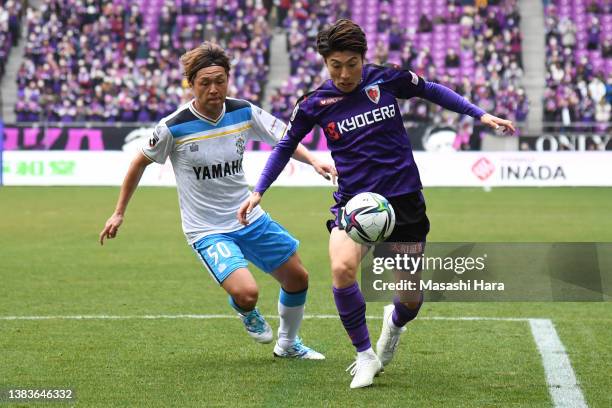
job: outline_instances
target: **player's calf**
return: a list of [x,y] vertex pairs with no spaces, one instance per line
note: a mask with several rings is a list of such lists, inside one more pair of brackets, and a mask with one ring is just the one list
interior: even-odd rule
[[396,297],[393,302],[394,306],[393,312],[391,317],[393,324],[397,327],[404,327],[408,323],[416,318],[418,314],[423,303],[423,294],[421,291],[419,301],[409,302],[402,302]]

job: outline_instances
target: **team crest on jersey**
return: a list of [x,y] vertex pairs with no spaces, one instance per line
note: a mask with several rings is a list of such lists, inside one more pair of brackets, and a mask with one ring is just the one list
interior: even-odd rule
[[246,142],[246,141],[245,137],[241,134],[236,138],[236,152],[240,155],[242,156],[245,150]]
[[379,87],[378,85],[374,85],[366,88],[365,89],[366,94],[370,100],[374,103],[378,104],[378,103],[380,99],[380,92]]
[[191,143],[189,146],[190,153],[191,152],[197,152],[199,151],[199,147],[197,143]]

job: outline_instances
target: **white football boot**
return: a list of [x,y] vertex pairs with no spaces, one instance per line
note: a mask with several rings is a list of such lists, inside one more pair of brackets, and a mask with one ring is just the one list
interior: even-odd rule
[[400,339],[401,334],[406,330],[406,327],[397,328],[392,321],[392,314],[395,307],[392,303],[384,307],[383,319],[381,335],[376,344],[377,351],[377,355],[383,365],[386,366],[392,360]]
[[303,344],[301,338],[296,337],[294,342],[292,346],[287,349],[283,349],[283,348],[279,346],[278,341],[275,345],[273,353],[275,357],[290,358],[300,359],[317,360],[322,360],[326,359],[324,355],[304,345]]
[[374,377],[381,371],[383,366],[378,357],[371,348],[363,352],[359,352],[355,361],[346,369],[353,377],[350,386],[351,389],[366,387],[372,385]]
[[256,342],[261,343],[270,343],[273,339],[273,333],[272,329],[265,319],[259,312],[257,308],[255,308],[245,315],[238,313],[238,315],[242,320],[248,333]]

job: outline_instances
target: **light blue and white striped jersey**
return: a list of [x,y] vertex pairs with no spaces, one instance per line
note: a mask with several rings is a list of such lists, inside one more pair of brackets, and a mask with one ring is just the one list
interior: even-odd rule
[[[242,161],[247,141],[251,138],[274,146],[285,132],[286,125],[267,112],[245,100],[227,98],[221,116],[214,122],[200,115],[193,106],[193,100],[177,109],[174,113],[160,121],[147,145],[142,148],[142,152],[153,161],[162,164],[170,157],[176,179],[183,229],[189,245],[210,234],[235,231],[244,227],[236,220],[236,213],[240,205],[250,194],[242,165]],[[258,205],[247,218],[251,223],[265,213]]]

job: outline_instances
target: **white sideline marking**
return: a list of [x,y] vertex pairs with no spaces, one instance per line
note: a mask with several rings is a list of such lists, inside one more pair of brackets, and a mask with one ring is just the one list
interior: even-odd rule
[[552,322],[550,319],[529,319],[532,334],[542,359],[549,391],[555,408],[577,408],[588,407],[577,380],[569,358]]
[[[145,320],[168,319],[234,319],[236,315],[218,314],[181,314],[171,315],[162,314],[158,315],[74,315],[28,316],[0,316],[0,320],[10,321],[13,320],[134,320],[138,319]],[[434,316],[432,317],[423,317],[418,320],[468,321],[529,321],[534,319],[524,318],[496,317],[450,317]],[[305,315],[304,319],[339,319],[338,315],[334,314],[322,314],[318,315]],[[367,319],[377,320],[381,320],[382,316],[366,316]],[[278,316],[266,316],[269,318],[278,319]]]

